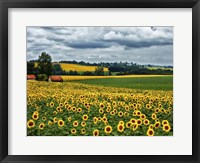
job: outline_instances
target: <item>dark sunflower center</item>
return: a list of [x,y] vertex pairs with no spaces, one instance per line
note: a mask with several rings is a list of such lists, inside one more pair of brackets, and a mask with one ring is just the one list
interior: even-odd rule
[[167,126],[165,126],[165,130],[168,130],[170,128]]
[[120,124],[119,129],[122,130],[123,128],[122,124],[121,126]]
[[62,125],[63,123],[61,120],[59,124]]
[[34,118],[37,118],[37,115],[34,115]]
[[151,129],[149,132],[149,135],[153,135],[153,131]]
[[111,129],[112,128],[108,127],[105,129],[109,132]]
[[33,126],[33,122],[29,122],[29,126]]

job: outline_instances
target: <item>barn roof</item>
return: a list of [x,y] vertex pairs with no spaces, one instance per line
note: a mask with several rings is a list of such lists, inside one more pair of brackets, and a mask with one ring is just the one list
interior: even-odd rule
[[58,82],[62,82],[63,80],[61,76],[59,76],[53,75],[55,76],[51,76],[49,77],[51,81]]
[[31,74],[29,75],[27,75],[27,79],[36,79],[35,75]]

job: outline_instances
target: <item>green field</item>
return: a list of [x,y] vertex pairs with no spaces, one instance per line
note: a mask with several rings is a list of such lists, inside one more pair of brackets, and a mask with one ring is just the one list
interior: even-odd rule
[[111,87],[130,88],[134,89],[157,90],[172,90],[173,88],[173,76],[161,76],[157,77],[153,77],[149,78],[150,77],[132,78],[117,78],[99,79],[90,79],[86,80],[74,81],[72,82],[80,83],[98,85]]

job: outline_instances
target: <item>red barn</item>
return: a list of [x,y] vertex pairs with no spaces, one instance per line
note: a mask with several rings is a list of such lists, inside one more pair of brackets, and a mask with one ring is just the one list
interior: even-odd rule
[[63,80],[61,76],[57,76],[53,75],[55,76],[50,76],[49,79],[50,82],[63,82]]
[[36,80],[36,79],[35,75],[27,75],[27,80]]

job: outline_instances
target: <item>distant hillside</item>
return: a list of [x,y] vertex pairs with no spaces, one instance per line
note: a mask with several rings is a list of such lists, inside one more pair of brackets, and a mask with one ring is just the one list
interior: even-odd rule
[[[73,71],[82,72],[87,72],[85,71],[93,72],[96,70],[94,69],[98,66],[89,66],[77,64],[65,63],[59,63],[55,62],[52,64],[59,64],[61,66],[62,70],[66,71],[67,72],[71,70]],[[108,68],[104,68],[104,72],[108,72],[109,71]],[[37,61],[36,63],[35,61],[35,67],[39,66],[38,65]]]
[[[88,66],[76,64],[62,63],[58,63],[60,64],[62,69],[66,71],[70,71],[71,70],[79,72],[86,72],[84,71],[94,72],[96,67],[98,66]],[[104,68],[104,72],[108,72],[109,71],[108,68]]]

